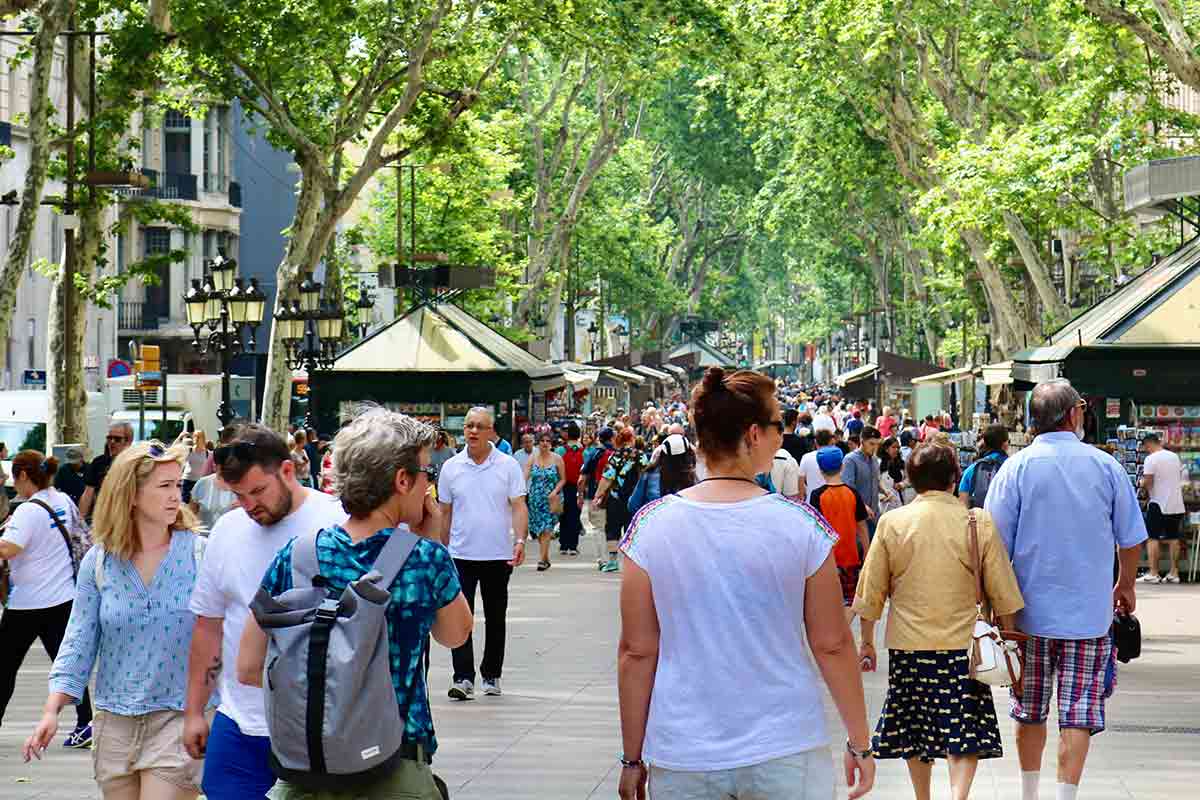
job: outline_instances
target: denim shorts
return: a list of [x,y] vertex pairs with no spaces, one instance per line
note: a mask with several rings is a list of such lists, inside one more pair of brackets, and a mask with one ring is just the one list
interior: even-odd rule
[[649,793],[652,800],[710,800],[729,797],[752,797],[758,800],[832,800],[835,796],[833,759],[827,747],[783,757],[750,766],[726,770],[702,772],[673,771],[651,766],[649,778]]

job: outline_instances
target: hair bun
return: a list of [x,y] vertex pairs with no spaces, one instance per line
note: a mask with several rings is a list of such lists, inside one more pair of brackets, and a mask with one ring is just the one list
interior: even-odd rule
[[717,391],[724,389],[725,371],[720,366],[712,366],[706,370],[703,380],[703,386],[706,391]]

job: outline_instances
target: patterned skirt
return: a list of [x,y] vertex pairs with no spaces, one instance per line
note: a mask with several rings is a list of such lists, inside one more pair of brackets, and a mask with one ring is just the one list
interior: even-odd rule
[[969,654],[967,650],[910,651],[889,650],[889,687],[873,742],[876,757],[882,759],[918,759],[927,763],[948,756],[977,756],[982,759],[1002,757],[1002,747],[992,695],[988,687],[969,678]]

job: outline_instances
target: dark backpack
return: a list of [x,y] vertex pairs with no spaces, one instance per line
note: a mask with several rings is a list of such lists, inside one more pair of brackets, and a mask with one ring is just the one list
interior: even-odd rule
[[616,462],[609,458],[609,463],[614,465],[615,477],[614,486],[612,490],[623,506],[627,506],[629,499],[635,491],[641,472],[639,459],[636,453],[628,457],[618,456]]
[[1001,466],[1001,462],[996,459],[986,458],[978,461],[974,471],[974,476],[969,498],[971,508],[983,508],[989,486]]

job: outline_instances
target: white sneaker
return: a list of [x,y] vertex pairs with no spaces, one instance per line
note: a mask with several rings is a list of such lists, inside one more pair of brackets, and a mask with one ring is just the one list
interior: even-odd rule
[[482,680],[482,690],[484,695],[493,696],[500,696],[502,693],[499,683],[499,679],[485,679]]
[[474,690],[473,683],[468,680],[461,680],[452,684],[448,692],[448,697],[456,700],[465,701],[474,699]]
[[1178,575],[1174,574],[1169,574],[1162,579],[1162,583],[1175,584],[1180,583],[1180,579]]
[[1163,582],[1159,575],[1151,572],[1148,572],[1135,580],[1139,583],[1152,583],[1157,584]]

